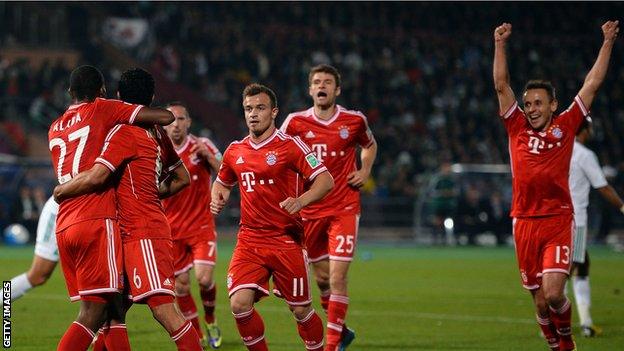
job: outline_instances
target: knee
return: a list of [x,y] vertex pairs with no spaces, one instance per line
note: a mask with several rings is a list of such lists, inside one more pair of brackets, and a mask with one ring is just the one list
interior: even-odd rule
[[557,307],[559,307],[563,302],[565,298],[563,294],[557,291],[545,291],[544,293],[544,297],[546,302],[548,306]]
[[233,297],[230,301],[230,305],[232,313],[237,314],[239,314],[250,311],[253,307],[253,301]]
[[320,272],[315,275],[315,279],[318,287],[322,290],[328,290],[330,287],[330,278],[328,273],[326,272]]
[[190,283],[188,279],[178,279],[180,280],[176,280],[175,287],[176,295],[181,296],[188,295],[190,292]]
[[290,309],[294,316],[297,320],[302,320],[307,317],[310,313],[312,309],[311,305],[309,304],[305,306],[289,306]]
[[200,277],[198,277],[198,284],[200,285],[201,289],[206,290],[210,289],[213,285],[213,283],[212,274],[207,272]]

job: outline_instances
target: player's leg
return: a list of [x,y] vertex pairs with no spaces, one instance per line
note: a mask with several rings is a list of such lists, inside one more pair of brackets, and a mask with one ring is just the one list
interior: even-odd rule
[[198,282],[202,304],[204,311],[204,320],[209,344],[213,348],[220,348],[222,341],[221,332],[217,324],[214,313],[216,304],[216,296],[217,288],[216,283],[213,278],[214,267],[216,262],[217,251],[216,232],[212,231],[198,234],[198,238],[193,245],[193,261],[196,278]]
[[574,246],[572,276],[572,283],[581,329],[582,335],[586,337],[592,337],[601,334],[601,329],[595,326],[591,317],[590,311],[591,303],[591,297],[589,277],[589,257],[586,249],[587,239],[587,227],[583,226],[578,226],[574,234]]
[[254,303],[261,297],[269,295],[268,286],[268,282],[270,274],[264,265],[266,257],[270,255],[272,250],[264,249],[252,249],[244,247],[239,242],[234,250],[228,270],[227,284],[230,301],[230,307],[236,322],[237,328],[244,344],[248,350],[261,351],[269,350],[267,344],[264,334],[265,329],[263,320],[254,308]]
[[184,317],[192,323],[198,335],[203,339],[203,333],[199,321],[197,307],[191,292],[190,271],[193,266],[192,248],[188,243],[188,239],[173,240],[173,253],[175,273],[175,282],[176,302]]
[[298,332],[305,345],[307,350],[322,350],[323,346],[323,338],[324,334],[323,327],[323,323],[321,319],[312,307],[310,303],[309,305],[297,306],[289,305],[289,307],[292,312],[297,323]]
[[330,220],[327,218],[318,218],[316,219],[307,219],[303,220],[305,238],[304,239],[304,245],[307,251],[309,260],[312,264],[315,280],[320,292],[321,304],[326,312],[331,292],[329,281],[329,266],[328,235]]
[[329,272],[330,268],[329,258],[325,258],[317,261],[312,262],[312,266],[316,283],[319,289],[320,293],[320,299],[323,310],[327,313],[329,303],[329,299],[331,295],[330,284],[330,276]]
[[56,267],[57,261],[52,261],[42,257],[35,255],[30,268],[28,272],[19,275],[11,279],[11,300],[14,301],[24,295],[26,292],[34,287],[42,285],[47,281]]
[[331,295],[329,299],[327,315],[327,334],[326,341],[328,350],[333,348],[339,345],[339,350],[343,350],[353,341],[355,334],[352,329],[347,328],[345,324],[349,301],[348,288],[348,272],[350,264],[354,257],[357,241],[359,219],[359,215],[345,215],[336,217],[332,221],[329,228],[329,270]]
[[551,318],[551,314],[542,289],[541,288],[530,290],[536,309],[536,319],[543,335],[546,340],[548,345],[552,350],[557,351],[559,350],[559,337],[555,326]]
[[146,298],[146,302],[150,308],[154,317],[167,331],[176,344],[178,350],[190,350],[197,351],[202,350],[200,339],[191,322],[186,320],[175,306],[174,297],[168,294],[156,294]]
[[544,273],[542,280],[542,288],[544,293],[544,297],[550,309],[551,318],[556,328],[560,341],[559,347],[560,351],[568,351],[576,349],[572,338],[571,323],[571,304],[564,293],[565,283],[568,279],[568,275],[564,273],[554,272]]

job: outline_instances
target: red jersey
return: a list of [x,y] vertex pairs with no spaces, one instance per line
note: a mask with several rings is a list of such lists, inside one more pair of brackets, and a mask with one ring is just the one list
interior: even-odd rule
[[318,218],[344,214],[360,214],[360,196],[359,189],[351,186],[347,183],[347,178],[350,173],[357,170],[356,157],[356,149],[358,145],[365,148],[370,147],[374,142],[374,138],[368,126],[366,117],[360,112],[347,110],[341,106],[337,105],[335,114],[328,120],[323,120],[314,115],[314,108],[289,114],[281,127],[281,131],[289,135],[297,136],[307,143],[315,153],[319,161],[323,162],[334,178],[335,186],[325,198],[307,207],[301,211],[303,218]]
[[569,174],[570,164],[576,132],[588,112],[578,95],[569,108],[560,114],[553,117],[550,127],[545,132],[539,132],[532,129],[528,122],[524,113],[518,106],[517,102],[502,116],[509,138],[513,190],[512,217],[533,217],[574,213],[569,188]]
[[267,247],[275,247],[287,245],[301,245],[302,224],[298,215],[291,215],[278,205],[288,197],[297,197],[296,173],[311,181],[320,173],[327,171],[326,167],[318,161],[313,152],[297,137],[288,136],[277,129],[270,137],[258,144],[254,143],[249,136],[240,141],[232,142],[225,152],[217,181],[227,186],[232,186],[238,181],[241,198],[241,212],[239,242],[252,245]]
[[[65,113],[51,124],[48,135],[53,167],[60,185],[72,179],[77,174],[90,168],[100,153],[105,139],[111,128],[118,124],[132,124],[142,106],[130,104],[117,100],[97,98],[93,101],[70,106]],[[116,211],[114,189],[106,189],[101,191],[66,200],[60,205],[57,220],[57,231],[61,231],[68,226],[86,220],[101,218],[116,218]]]
[[148,130],[140,127],[132,126],[117,125],[110,132],[106,139],[101,155],[96,159],[96,163],[101,163],[113,172],[119,170],[121,177],[116,188],[119,223],[123,240],[154,239],[171,239],[170,228],[158,195],[159,181],[162,169],[170,169],[177,167],[181,162],[168,137],[161,129]]
[[215,225],[213,217],[210,211],[211,193],[210,182],[211,184],[211,175],[210,166],[208,162],[190,151],[196,143],[201,142],[205,144],[210,152],[218,159],[221,159],[221,154],[214,144],[208,138],[199,138],[189,134],[184,144],[179,148],[175,150],[188,170],[190,177],[190,185],[171,197],[162,200],[171,227],[173,238],[176,240],[193,236],[197,231],[214,230]]

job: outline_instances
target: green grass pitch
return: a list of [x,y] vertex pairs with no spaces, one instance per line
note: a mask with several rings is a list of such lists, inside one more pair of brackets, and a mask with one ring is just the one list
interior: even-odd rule
[[[356,330],[357,338],[348,350],[548,350],[539,335],[529,294],[521,288],[513,251],[509,248],[431,248],[379,245],[361,243],[350,273],[350,304],[347,324]],[[61,271],[58,267],[48,284],[30,292],[12,305],[13,350],[54,350],[60,337],[77,313],[78,305],[68,301]],[[624,254],[615,253],[603,248],[591,248],[592,273],[593,315],[595,323],[603,327],[605,334],[595,339],[576,338],[579,350],[624,350]],[[257,308],[264,318],[268,343],[271,350],[305,350],[296,331],[295,322],[283,301],[273,296],[258,303]],[[151,316],[146,306],[136,304],[129,312],[127,324],[133,350],[176,350],[166,333]],[[232,242],[221,242],[216,278],[218,284],[217,318],[222,329],[224,341],[221,350],[244,350],[228,307],[225,283],[225,272],[232,248]],[[0,275],[4,281],[29,268],[33,247],[18,248],[0,247]],[[314,285],[314,302],[318,312],[318,291]]]

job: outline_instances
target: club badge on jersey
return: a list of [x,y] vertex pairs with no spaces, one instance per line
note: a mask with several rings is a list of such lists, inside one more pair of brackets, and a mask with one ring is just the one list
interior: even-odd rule
[[273,151],[269,151],[266,155],[266,163],[270,166],[272,166],[276,164],[277,162],[277,153]]
[[343,126],[339,127],[339,134],[342,139],[347,139],[349,136],[349,130],[347,126]]

